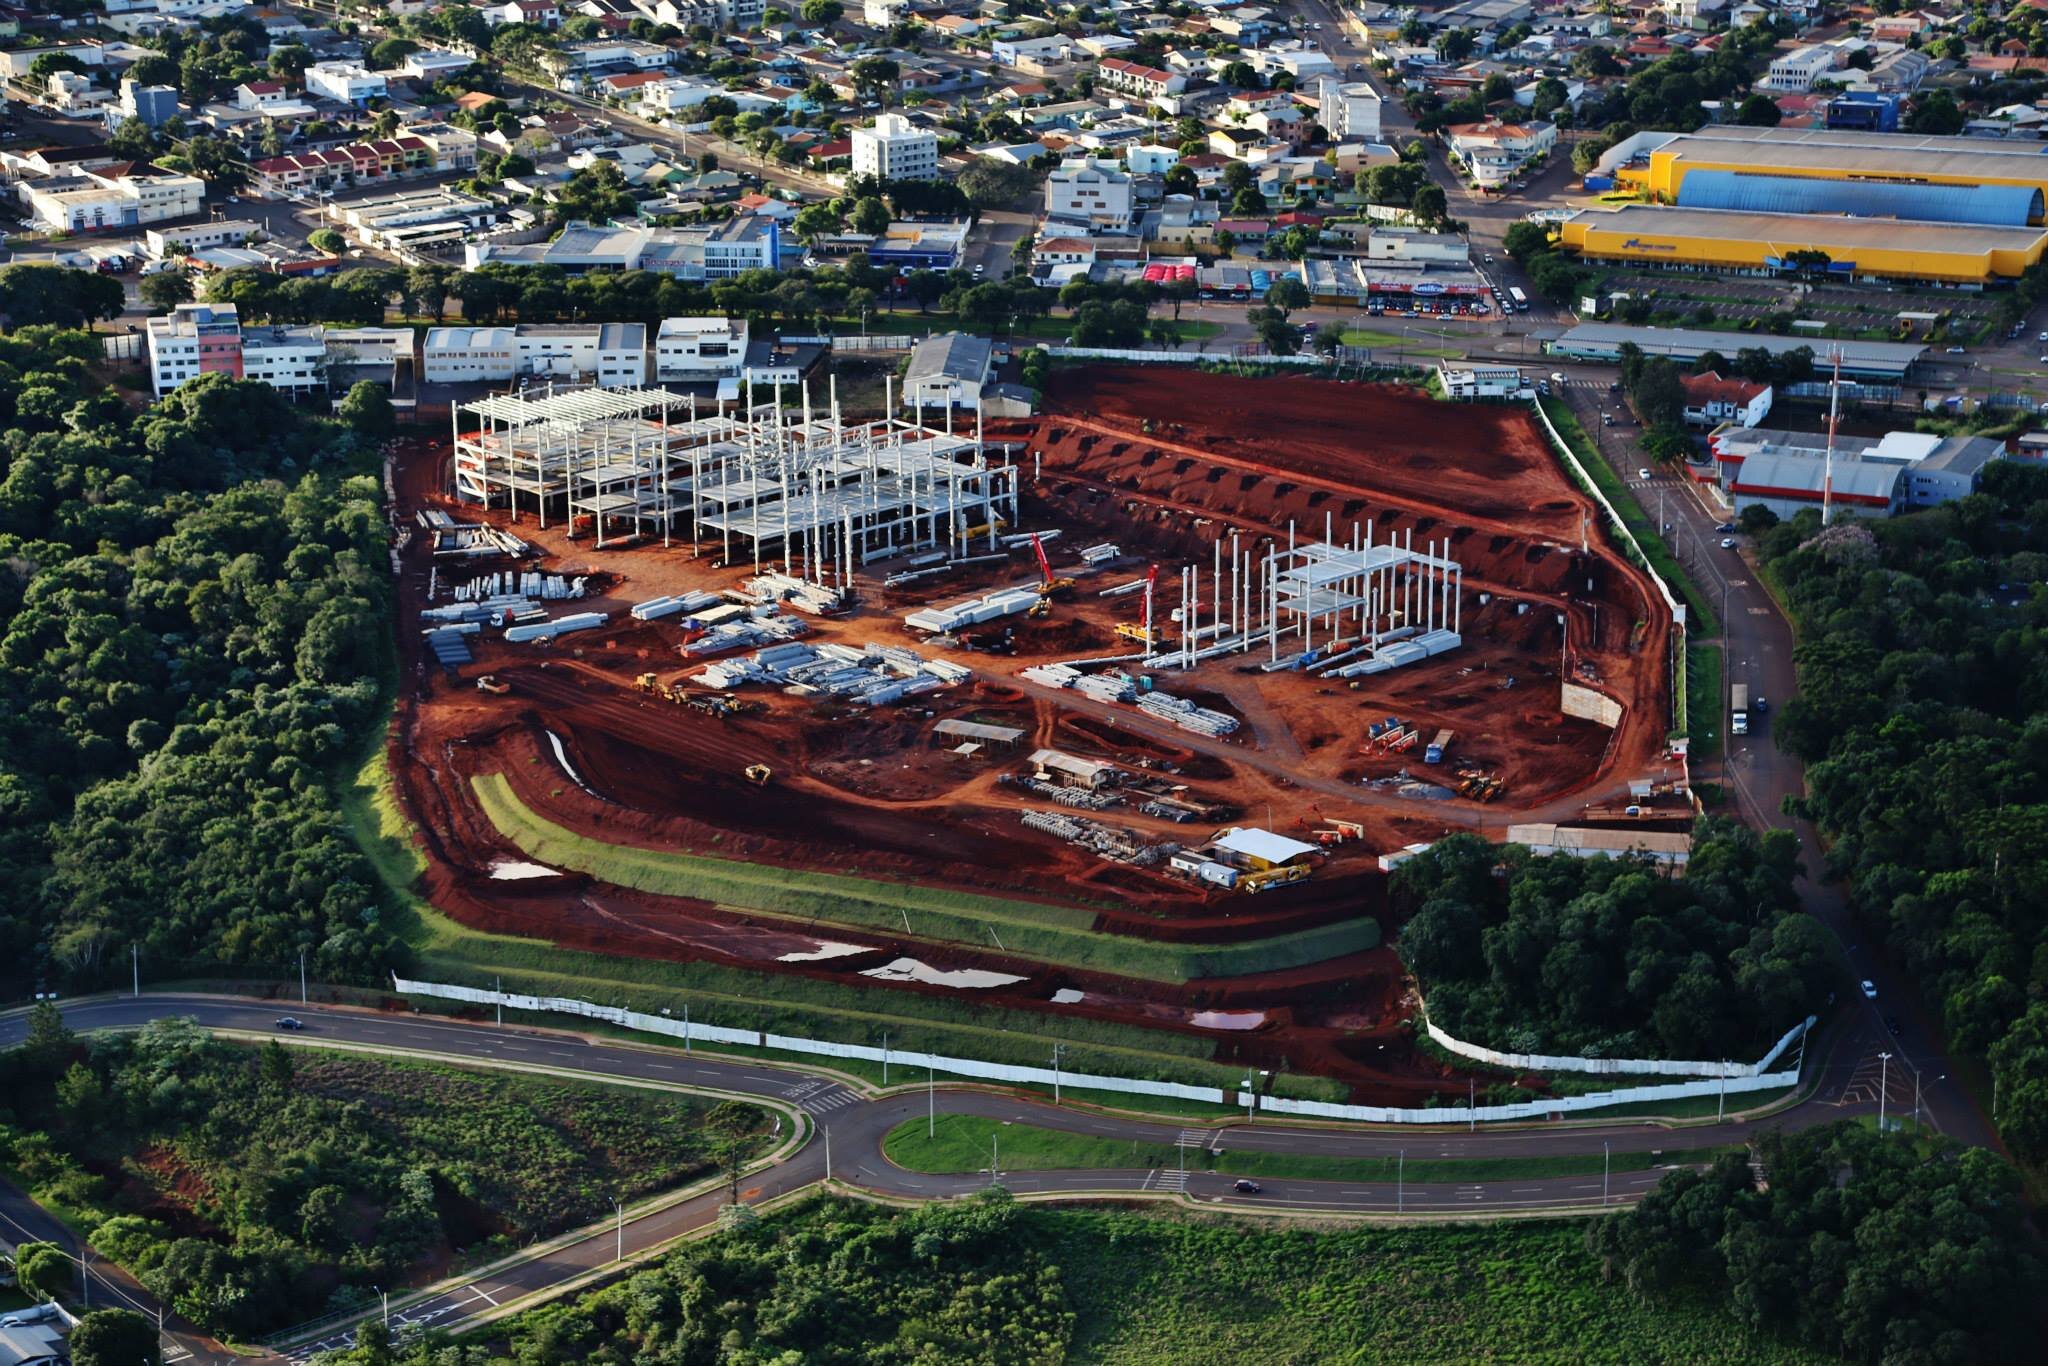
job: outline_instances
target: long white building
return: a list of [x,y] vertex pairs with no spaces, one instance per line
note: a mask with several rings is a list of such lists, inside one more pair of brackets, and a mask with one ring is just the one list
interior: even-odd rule
[[638,388],[647,381],[646,326],[638,323],[585,324],[521,324],[515,327],[450,326],[428,329],[422,352],[421,375],[427,383],[504,382],[524,376],[591,382],[606,388]]

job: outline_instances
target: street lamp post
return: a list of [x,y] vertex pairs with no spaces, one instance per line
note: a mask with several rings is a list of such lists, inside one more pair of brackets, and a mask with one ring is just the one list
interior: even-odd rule
[[1405,1150],[1397,1150],[1397,1215],[1405,1212]]
[[1608,1140],[1603,1140],[1603,1208],[1609,1201],[1611,1166],[1611,1157],[1610,1144]]
[[623,1206],[617,1198],[608,1194],[607,1197],[614,1206],[617,1217],[615,1255],[615,1261],[623,1261]]
[[1886,1052],[1881,1052],[1881,1078],[1878,1119],[1878,1128],[1880,1133],[1884,1132],[1885,1124],[1884,1116],[1885,1106],[1888,1089],[1888,1063],[1892,1053]]

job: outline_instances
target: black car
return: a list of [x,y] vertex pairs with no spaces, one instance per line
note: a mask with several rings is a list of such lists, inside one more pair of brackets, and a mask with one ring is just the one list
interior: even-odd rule
[[1896,1038],[1901,1034],[1902,1024],[1896,1015],[1887,1015],[1884,1019],[1885,1026],[1891,1035]]
[[1262,1188],[1257,1182],[1246,1179],[1240,1179],[1234,1182],[1233,1189],[1236,1193],[1247,1194],[1259,1194]]
[[1714,529],[1717,533],[1734,533],[1737,529],[1736,524],[1729,522],[1725,522],[1717,525]]
[[278,1018],[275,1022],[275,1027],[281,1030],[290,1031],[298,1031],[304,1029],[304,1023],[295,1017],[286,1016]]

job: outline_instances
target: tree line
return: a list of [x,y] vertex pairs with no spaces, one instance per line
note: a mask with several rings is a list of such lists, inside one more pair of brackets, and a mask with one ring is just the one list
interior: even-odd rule
[[1798,623],[1798,695],[1784,703],[1774,722],[1777,743],[1807,760],[1808,795],[1798,806],[1828,837],[1828,867],[1848,881],[1857,913],[1939,1012],[1954,1051],[1989,1056],[1995,1081],[1993,1116],[2012,1153],[2029,1163],[2048,1159],[2048,678],[2048,471],[2013,460],[1986,466],[1981,491],[1955,503],[1869,523],[1840,515],[1825,529],[1815,509],[1774,527],[1767,513],[1750,518],[1762,560]]
[[1474,835],[1454,835],[1400,866],[1390,878],[1389,895],[1397,912],[1409,914],[1396,947],[1423,989],[1430,1019],[1455,1037],[1505,1051],[1614,1057],[1647,1056],[1708,1060],[1753,1058],[1825,1002],[1832,969],[1825,934],[1799,907],[1792,883],[1798,872],[1796,838],[1781,830],[1759,836],[1740,825],[1702,819],[1682,877],[1638,858],[1539,857],[1521,846],[1496,846]]
[[31,984],[76,988],[100,983],[136,946],[145,958],[280,967],[305,951],[314,974],[337,981],[374,981],[405,952],[383,923],[380,884],[341,824],[326,781],[379,718],[379,683],[390,658],[388,541],[369,449],[341,423],[303,414],[265,384],[206,374],[140,411],[106,383],[100,339],[86,333],[28,326],[0,339],[0,870],[10,890],[0,908],[0,996],[23,996]]

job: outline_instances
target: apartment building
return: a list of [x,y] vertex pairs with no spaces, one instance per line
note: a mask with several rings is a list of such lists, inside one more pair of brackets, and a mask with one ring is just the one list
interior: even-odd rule
[[1324,80],[1319,91],[1318,120],[1333,142],[1376,142],[1381,135],[1382,99],[1369,83]]
[[852,169],[855,176],[872,176],[883,182],[935,179],[938,172],[938,138],[932,131],[919,128],[903,115],[890,113],[879,116],[872,126],[852,129]]
[[1785,93],[1803,93],[1810,91],[1815,82],[1826,77],[1836,69],[1838,54],[1834,48],[1824,45],[1811,45],[1774,59],[1770,64],[1764,77],[1756,83],[1758,90]]
[[658,329],[655,352],[655,378],[658,383],[706,382],[738,377],[744,367],[748,346],[749,329],[746,319],[715,316],[665,318]]
[[1186,90],[1186,75],[1118,58],[1110,57],[1099,61],[1097,71],[1097,87],[1151,101],[1158,101]]
[[177,306],[169,316],[149,318],[146,333],[153,389],[159,398],[202,374],[223,373],[238,379],[257,380],[284,391],[302,392],[325,384],[327,356],[324,329],[316,326],[266,326],[243,328],[233,304],[186,303]]
[[1053,171],[1046,181],[1045,216],[1049,223],[1086,224],[1092,232],[1124,232],[1131,224],[1134,201],[1133,177],[1110,165],[1086,160],[1069,160]]

